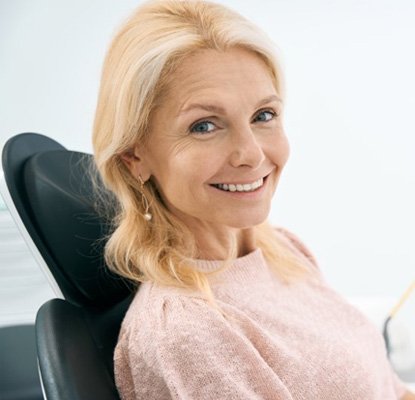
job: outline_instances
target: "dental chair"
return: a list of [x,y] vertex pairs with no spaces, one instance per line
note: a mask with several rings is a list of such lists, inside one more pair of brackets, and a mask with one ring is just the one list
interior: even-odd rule
[[[39,309],[36,319],[36,342],[39,370],[44,397],[49,400],[110,400],[119,399],[113,377],[113,353],[122,320],[134,294],[134,288],[127,282],[109,271],[103,259],[103,249],[106,238],[111,229],[110,218],[114,211],[113,207],[99,212],[93,182],[97,181],[100,187],[99,179],[91,179],[92,155],[68,150],[54,140],[36,133],[24,133],[10,138],[3,148],[2,161],[5,180],[9,196],[5,200],[37,262],[44,272],[57,297],[47,302]],[[101,195],[115,203],[108,192],[102,190]]]

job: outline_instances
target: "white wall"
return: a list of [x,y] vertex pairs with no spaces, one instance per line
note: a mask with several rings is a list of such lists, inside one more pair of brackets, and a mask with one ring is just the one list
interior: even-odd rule
[[[292,147],[292,155],[274,202],[271,220],[297,232],[316,254],[329,282],[346,296],[398,296],[415,276],[414,232],[415,220],[415,188],[415,55],[413,39],[415,35],[415,3],[410,0],[289,0],[258,1],[226,0],[221,2],[236,9],[262,26],[280,47],[286,72],[288,89],[286,128]],[[91,151],[90,136],[102,60],[109,40],[121,20],[140,2],[129,0],[12,0],[0,0],[0,145],[11,135],[25,131],[39,132],[55,138],[70,149]]]

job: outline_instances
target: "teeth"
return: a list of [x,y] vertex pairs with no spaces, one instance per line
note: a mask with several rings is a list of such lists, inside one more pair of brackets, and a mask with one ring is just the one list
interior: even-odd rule
[[234,191],[241,192],[249,192],[253,191],[257,189],[263,185],[263,178],[260,178],[260,179],[252,183],[248,184],[215,184],[214,186],[222,190],[227,191],[236,192]]

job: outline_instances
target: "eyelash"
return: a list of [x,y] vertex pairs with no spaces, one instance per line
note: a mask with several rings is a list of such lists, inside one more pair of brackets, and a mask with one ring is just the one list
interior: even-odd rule
[[199,134],[203,134],[213,132],[211,131],[198,131],[200,132],[195,131],[195,129],[198,125],[205,124],[210,124],[214,125],[211,121],[207,120],[200,120],[202,121],[198,121],[191,125],[191,126],[189,130],[192,133]]
[[[192,126],[188,129],[191,133],[200,134],[210,133],[214,131],[200,131],[199,132],[195,131],[195,129],[198,125],[205,124],[210,124],[215,125],[214,123],[209,120],[200,120],[202,121],[198,121],[191,125]],[[279,114],[273,110],[271,109],[263,109],[258,111],[258,112],[254,118],[254,121],[260,114],[264,113],[268,113],[272,116],[269,120],[265,121],[257,121],[260,122],[265,122],[263,123],[269,122],[276,118]]]
[[268,122],[272,120],[279,115],[278,114],[278,113],[272,109],[261,109],[263,110],[259,110],[254,119],[257,118],[260,114],[264,113],[268,113],[272,116],[270,120],[266,121],[260,121],[263,122]]

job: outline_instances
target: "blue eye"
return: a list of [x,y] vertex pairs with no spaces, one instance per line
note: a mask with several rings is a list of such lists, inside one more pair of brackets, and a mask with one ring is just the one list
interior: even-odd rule
[[264,110],[257,114],[255,118],[254,117],[254,122],[266,122],[272,120],[276,115],[276,113],[270,110]]
[[200,121],[202,122],[198,122],[192,126],[191,126],[190,130],[192,133],[196,133],[200,134],[212,132],[214,130],[215,126],[212,122],[206,121]]

